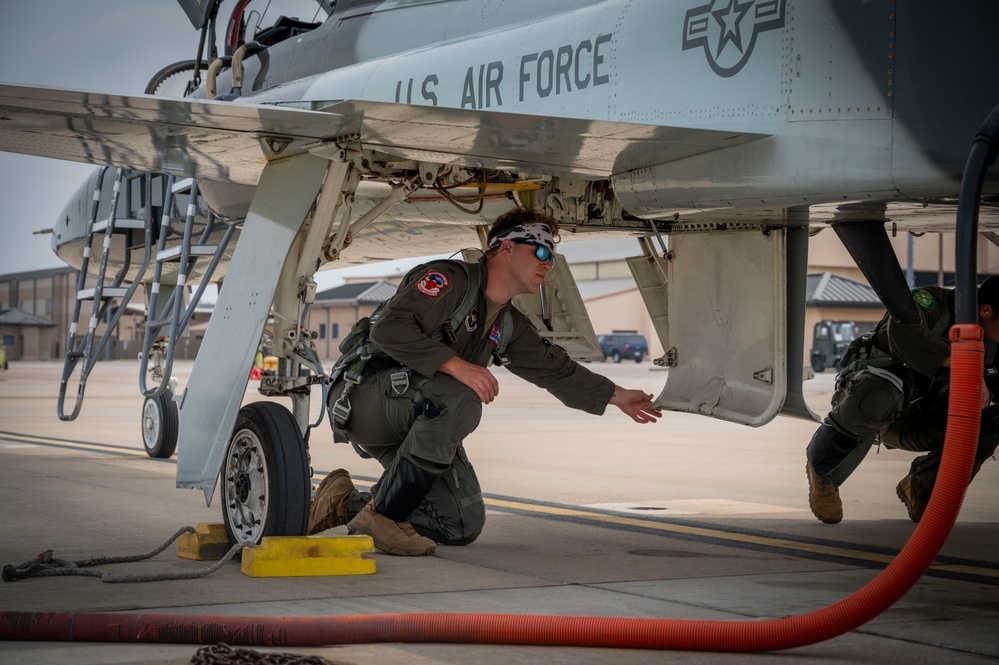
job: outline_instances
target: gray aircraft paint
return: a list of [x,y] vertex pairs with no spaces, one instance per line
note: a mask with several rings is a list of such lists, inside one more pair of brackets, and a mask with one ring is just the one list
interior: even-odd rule
[[[271,103],[297,96],[319,107],[345,98],[744,132],[771,134],[762,144],[713,152],[669,164],[633,164],[624,159],[614,166],[618,193],[632,212],[656,216],[683,210],[758,206],[768,208],[849,200],[899,200],[956,191],[955,174],[960,173],[972,132],[991,106],[987,86],[978,85],[957,103],[954,95],[936,96],[923,76],[943,84],[949,71],[963,71],[959,80],[983,79],[999,65],[999,54],[994,46],[972,60],[952,49],[927,54],[910,44],[925,42],[931,24],[942,34],[960,34],[997,10],[980,3],[967,10],[942,11],[927,0],[900,3],[898,15],[882,3],[756,2],[753,9],[764,14],[739,36],[740,22],[714,32],[705,28],[702,43],[683,44],[692,22],[726,9],[726,3],[606,1],[557,15],[499,27],[472,40],[459,38],[321,73],[297,85],[245,99]],[[396,28],[401,18],[426,19],[416,6],[365,15],[364,43],[381,43],[374,32]],[[727,53],[741,45],[746,54],[736,70]],[[434,3],[423,11],[447,12],[449,3]],[[895,109],[896,80],[900,80],[901,107]],[[719,59],[735,70],[719,76]],[[716,34],[720,45],[710,47]]]

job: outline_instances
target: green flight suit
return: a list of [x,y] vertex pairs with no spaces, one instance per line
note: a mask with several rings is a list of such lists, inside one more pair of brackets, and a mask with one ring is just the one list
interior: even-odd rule
[[[483,407],[473,390],[437,369],[454,355],[484,368],[491,363],[501,334],[506,341],[507,370],[547,390],[567,406],[594,414],[602,414],[613,395],[614,383],[571,360],[564,350],[543,340],[524,315],[509,304],[491,312],[485,297],[487,272],[484,259],[475,264],[446,260],[417,266],[404,278],[398,290],[371,328],[370,339],[386,355],[349,394],[352,409],[345,428],[348,439],[359,453],[375,458],[386,468],[373,490],[376,506],[404,480],[397,477],[400,463],[437,477],[408,520],[420,534],[444,544],[468,544],[478,536],[484,524],[485,512],[479,483],[461,442],[478,426]],[[479,271],[479,294],[463,323],[455,327],[451,343],[433,340],[431,333],[439,330],[454,314],[469,287],[469,271]],[[348,501],[348,518],[365,504],[364,492]],[[342,389],[342,378],[330,391],[331,404]],[[399,371],[408,371],[408,386],[399,380]]]
[[[910,467],[912,486],[918,500],[927,501],[934,485],[942,453],[948,406],[949,369],[941,364],[950,356],[950,344],[946,336],[954,317],[954,291],[937,287],[923,287],[912,292],[922,320],[919,324],[899,323],[886,314],[871,335],[854,340],[843,359],[844,370],[837,376],[831,410],[824,421],[824,426],[831,426],[841,437],[815,436],[806,453],[816,474],[840,486],[859,465],[877,438],[887,447],[927,453],[914,459]],[[991,406],[983,411],[979,442],[973,474],[977,473],[985,459],[993,454],[999,442],[999,430],[996,423],[998,406]],[[987,384],[995,374],[996,343],[986,339],[985,358]]]

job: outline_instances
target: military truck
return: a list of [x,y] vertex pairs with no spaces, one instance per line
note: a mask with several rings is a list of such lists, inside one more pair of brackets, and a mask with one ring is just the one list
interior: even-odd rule
[[813,338],[813,344],[810,355],[812,369],[817,373],[821,373],[827,368],[840,369],[839,361],[849,345],[855,338],[869,331],[875,326],[877,322],[865,322],[824,320],[816,323],[814,327]]

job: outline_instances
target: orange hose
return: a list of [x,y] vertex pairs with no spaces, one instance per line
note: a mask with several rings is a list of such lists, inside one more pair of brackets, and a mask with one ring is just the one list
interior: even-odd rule
[[750,652],[789,649],[823,641],[859,627],[893,605],[917,582],[938,555],[953,525],[969,482],[978,439],[981,413],[979,407],[984,351],[983,330],[971,324],[952,327],[952,362],[948,426],[938,478],[925,513],[903,550],[877,577],[846,599],[814,612],[786,618],[751,621],[714,621],[593,617],[432,613],[334,617],[257,617],[136,614],[2,612],[0,616],[0,640],[151,642],[269,646],[310,646],[365,643],[408,642],[482,643]]

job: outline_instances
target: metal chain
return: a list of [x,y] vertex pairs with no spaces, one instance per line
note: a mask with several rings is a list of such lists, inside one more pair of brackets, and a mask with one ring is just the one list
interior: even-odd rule
[[194,533],[195,529],[188,525],[178,530],[173,536],[160,546],[146,554],[111,557],[104,556],[74,561],[69,561],[55,558],[52,550],[47,550],[36,557],[16,566],[7,564],[3,568],[2,577],[3,581],[12,581],[29,577],[79,575],[96,577],[107,583],[124,583],[192,579],[204,577],[218,570],[243,548],[253,545],[252,541],[241,541],[234,544],[223,558],[210,567],[188,572],[122,575],[114,575],[107,571],[88,569],[94,565],[136,562],[151,558],[160,553],[184,533]]
[[320,656],[283,653],[263,653],[247,648],[234,648],[224,643],[199,648],[190,661],[194,665],[349,665],[340,661],[331,661]]

